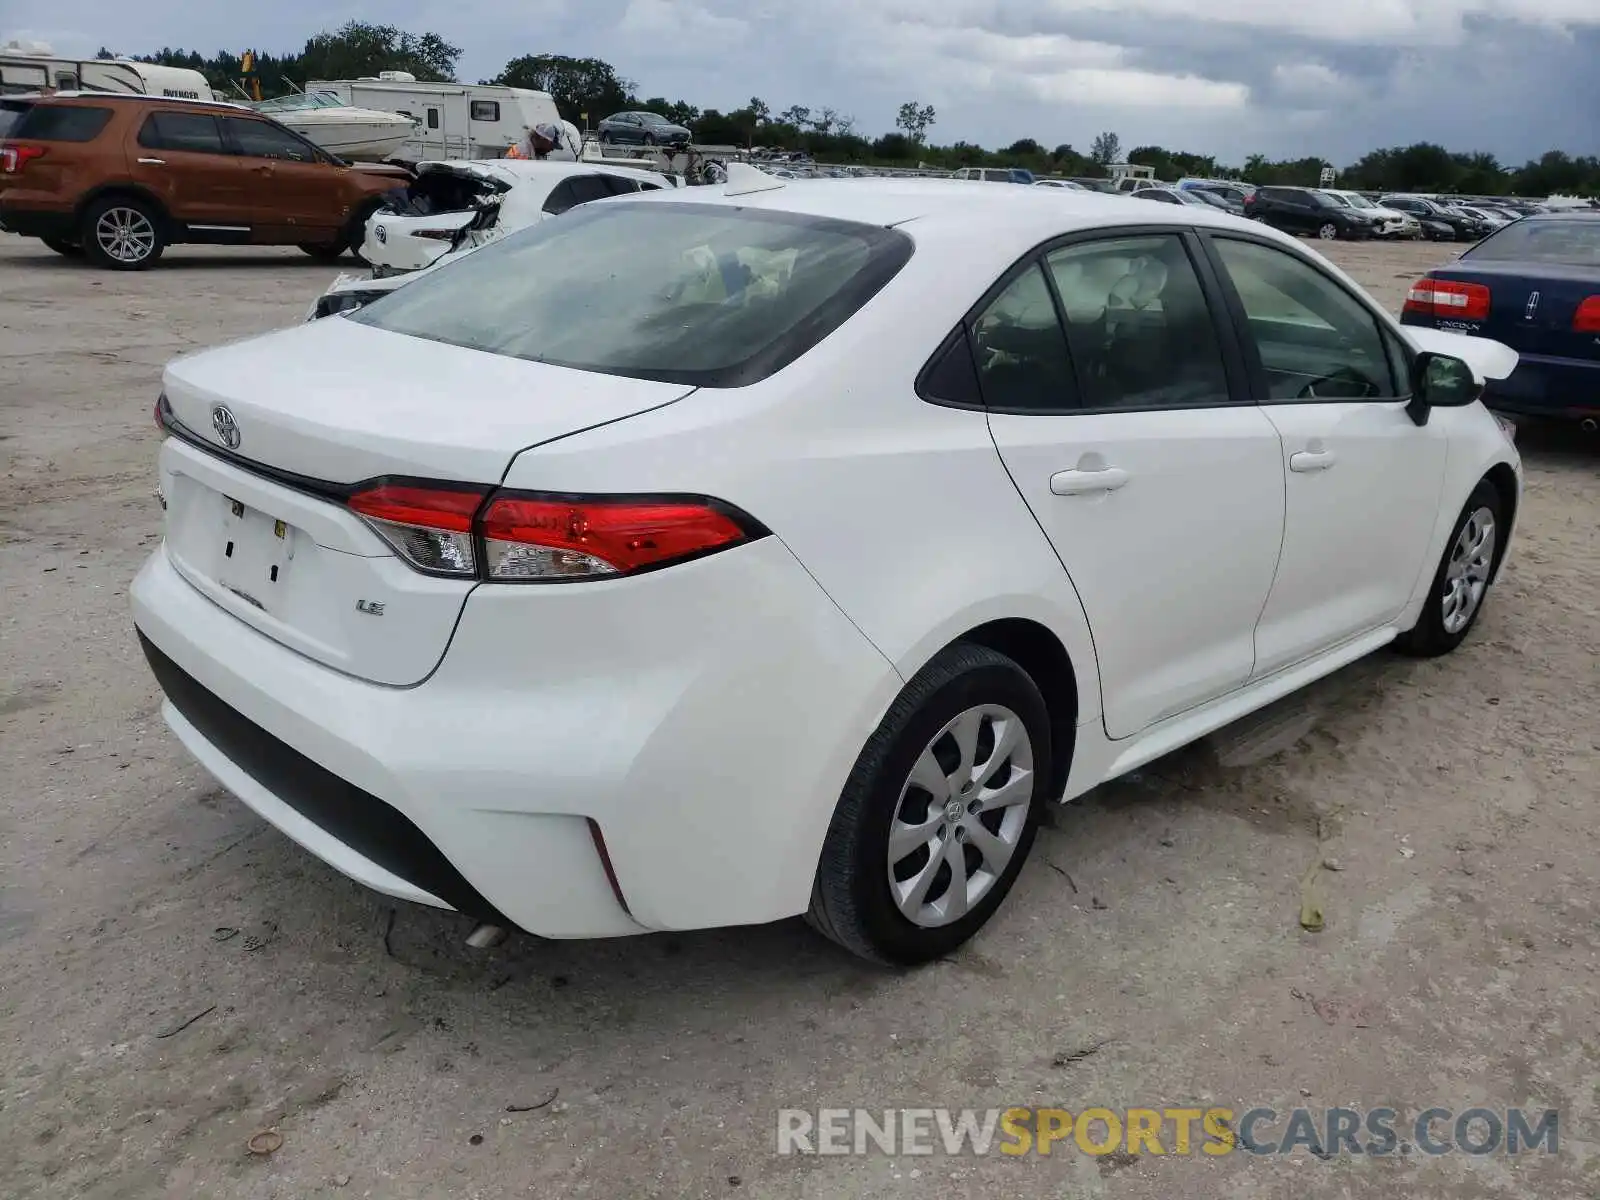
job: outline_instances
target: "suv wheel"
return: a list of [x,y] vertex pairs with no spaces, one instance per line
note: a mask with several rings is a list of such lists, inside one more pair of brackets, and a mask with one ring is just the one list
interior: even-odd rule
[[87,258],[97,266],[117,270],[141,270],[155,264],[165,247],[161,218],[149,203],[132,197],[110,196],[94,201],[84,213],[80,243]]
[[1318,235],[1321,240],[1329,241],[1338,239],[1339,233],[1339,229],[1336,223],[1330,222],[1326,222],[1319,227],[1318,231]]
[[329,263],[335,263],[344,256],[348,249],[344,242],[330,244],[318,244],[310,243],[297,245],[299,250],[320,262]]

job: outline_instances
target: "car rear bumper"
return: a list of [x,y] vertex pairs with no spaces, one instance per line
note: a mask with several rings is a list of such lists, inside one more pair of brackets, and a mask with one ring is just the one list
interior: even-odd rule
[[384,893],[502,921],[547,937],[593,937],[768,921],[803,912],[832,810],[855,758],[901,684],[888,663],[834,605],[776,537],[636,579],[553,588],[483,586],[475,589],[438,671],[414,688],[373,685],[320,665],[252,630],[204,597],[174,570],[163,544],[141,570],[131,590],[135,624],[166,697],[162,715],[190,752],[249,807],[339,871]]
[[1577,419],[1600,416],[1600,362],[1522,354],[1515,370],[1507,379],[1490,381],[1484,399],[1489,408],[1519,414]]
[[27,237],[69,240],[76,235],[76,224],[72,213],[10,207],[0,204],[0,230]]

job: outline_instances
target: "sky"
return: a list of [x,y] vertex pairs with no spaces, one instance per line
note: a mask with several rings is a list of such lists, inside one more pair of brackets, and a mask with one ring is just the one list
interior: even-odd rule
[[1027,136],[1048,147],[1068,142],[1083,152],[1103,129],[1118,133],[1124,152],[1145,143],[1210,155],[1236,165],[1255,152],[1275,158],[1318,156],[1342,167],[1373,148],[1431,140],[1455,150],[1487,150],[1514,166],[1555,147],[1576,154],[1600,154],[1600,0],[1216,0],[1208,6],[1192,0],[522,0],[283,0],[245,5],[196,5],[190,0],[0,0],[0,42],[14,36],[48,41],[61,54],[91,54],[101,45],[136,54],[168,45],[201,50],[297,50],[310,34],[356,18],[438,33],[462,48],[461,79],[487,78],[520,53],[557,53],[605,58],[640,91],[727,111],[759,95],[775,112],[796,104],[853,115],[860,133],[887,132],[904,100],[934,105],[938,117],[929,137],[938,144],[966,139],[995,149]]

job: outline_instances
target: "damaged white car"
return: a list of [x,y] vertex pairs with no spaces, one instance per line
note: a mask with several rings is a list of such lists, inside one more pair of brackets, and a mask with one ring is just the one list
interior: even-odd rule
[[367,223],[360,255],[371,266],[371,275],[342,274],[311,307],[307,320],[353,310],[408,280],[415,272],[585,203],[610,196],[677,187],[673,176],[637,168],[577,162],[511,160],[447,161],[420,164],[414,181],[391,192]]

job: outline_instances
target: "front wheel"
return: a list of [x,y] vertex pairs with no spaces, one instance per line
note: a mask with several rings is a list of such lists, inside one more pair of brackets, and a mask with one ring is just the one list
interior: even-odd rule
[[1318,236],[1321,240],[1328,241],[1336,240],[1339,236],[1339,229],[1337,225],[1331,222],[1322,224],[1318,230]]
[[906,685],[862,751],[840,797],[821,853],[807,920],[822,933],[865,959],[911,966],[946,955],[974,935],[1001,905],[1020,871],[1033,842],[1051,774],[1050,724],[1044,701],[1032,678],[1011,658],[977,644],[957,643],[939,654]]
[[80,243],[88,260],[96,266],[115,270],[132,271],[147,269],[159,259],[165,247],[161,218],[148,203],[131,197],[111,196],[93,202],[83,215]]
[[1476,486],[1454,526],[1417,624],[1397,639],[1395,645],[1401,652],[1421,657],[1435,657],[1451,652],[1465,639],[1481,612],[1502,547],[1506,524],[1505,503],[1499,491],[1485,479]]

